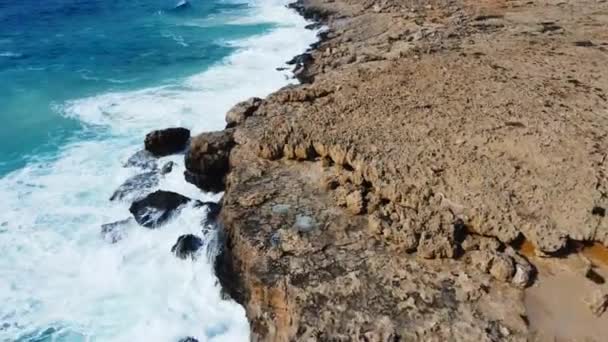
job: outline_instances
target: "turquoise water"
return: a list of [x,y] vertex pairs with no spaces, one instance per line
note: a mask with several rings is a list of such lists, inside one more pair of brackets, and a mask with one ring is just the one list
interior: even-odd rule
[[0,175],[21,167],[33,156],[56,151],[59,146],[74,138],[81,139],[87,129],[79,121],[64,117],[54,106],[66,101],[108,91],[122,91],[170,83],[178,79],[201,71],[229,55],[235,49],[221,43],[266,32],[274,27],[272,23],[228,24],[217,16],[237,16],[247,9],[247,4],[204,0],[194,1],[184,9],[174,8],[176,2],[165,0],[128,1],[78,0],[57,0],[43,1],[24,0],[20,1],[3,1],[0,12],[0,98]]
[[[316,38],[314,32],[303,29],[308,23],[285,7],[287,0],[191,0],[189,5],[176,7],[177,2],[161,0],[82,0],[0,1],[0,196],[0,341],[42,342],[125,341],[167,342],[194,335],[199,341],[248,341],[249,329],[243,308],[231,301],[222,299],[210,258],[187,261],[175,258],[169,250],[181,234],[201,234],[200,211],[188,207],[162,229],[150,230],[133,226],[119,243],[109,244],[100,237],[100,225],[129,218],[129,202],[108,202],[113,191],[126,179],[142,171],[121,166],[126,159],[142,147],[143,138],[149,130],[181,125],[196,133],[224,128],[224,113],[236,102],[252,96],[263,96],[294,81],[289,73],[276,71],[287,60],[306,49]],[[177,192],[202,201],[218,201],[221,194],[203,193],[183,180],[183,155],[164,157],[158,162],[175,161],[174,171],[162,178],[157,188]],[[213,233],[204,242],[212,247]]]

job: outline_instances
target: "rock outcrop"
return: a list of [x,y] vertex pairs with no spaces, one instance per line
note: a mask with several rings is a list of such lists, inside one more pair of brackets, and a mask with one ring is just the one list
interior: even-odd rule
[[[298,73],[307,84],[286,87],[273,94],[246,115],[236,115],[230,130],[204,134],[193,139],[186,157],[187,179],[204,190],[225,191],[220,219],[225,235],[224,248],[216,260],[216,273],[225,291],[246,308],[253,340],[285,341],[314,340],[393,341],[398,340],[521,341],[533,338],[536,327],[529,325],[523,292],[538,279],[535,258],[565,255],[574,241],[596,241],[608,246],[606,153],[608,142],[605,128],[608,105],[608,73],[604,31],[607,3],[587,0],[570,4],[543,2],[476,2],[452,0],[446,2],[337,0],[303,0],[292,6],[307,17],[321,20],[329,27],[318,45],[292,62],[306,66]],[[605,300],[599,296],[590,302],[593,311],[604,312]],[[521,241],[535,245],[534,254],[525,253]]]
[[185,164],[186,168],[185,175],[185,179],[196,186],[205,191],[219,192],[224,190],[225,184],[225,176],[229,169],[229,157],[231,149],[234,145],[233,130],[227,130],[225,131],[203,133],[193,138],[191,142],[185,157]]
[[261,105],[262,101],[260,98],[254,97],[244,101],[237,104],[226,113],[227,128],[232,128],[245,121],[245,119],[253,114],[258,108]]
[[145,149],[155,156],[159,157],[173,154],[184,151],[190,138],[190,130],[183,128],[169,128],[165,129],[153,131],[147,134],[145,138]]

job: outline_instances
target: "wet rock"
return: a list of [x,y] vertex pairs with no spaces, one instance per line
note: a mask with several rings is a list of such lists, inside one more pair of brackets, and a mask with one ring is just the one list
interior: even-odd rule
[[178,341],[179,342],[198,342],[198,340],[196,338],[192,337],[185,337],[187,338],[183,338]]
[[134,224],[134,219],[130,217],[126,219],[114,222],[101,225],[101,234],[103,239],[110,243],[115,243],[123,239],[127,235],[127,231],[130,225]]
[[153,131],[147,134],[145,138],[145,149],[156,156],[164,156],[180,152],[184,150],[190,137],[190,130],[183,128],[168,128],[166,129]]
[[171,172],[175,163],[173,161],[169,161],[163,165],[160,171],[160,173],[161,175],[165,175]]
[[206,221],[209,223],[216,221],[219,214],[221,210],[221,204],[213,202],[204,202],[199,205],[206,207],[207,208],[207,212]]
[[203,133],[193,138],[185,158],[185,165],[186,169],[185,176],[186,180],[205,191],[209,191],[218,192],[223,190],[225,177],[229,169],[229,157],[230,151],[234,145],[232,130],[227,130],[223,131]]
[[142,196],[141,195],[148,190],[158,185],[159,181],[159,177],[157,173],[153,171],[133,176],[129,178],[121,185],[118,188],[112,195],[109,201],[120,200],[124,199],[128,197],[137,197],[138,195]]
[[261,98],[253,97],[237,104],[229,110],[226,114],[226,120],[228,128],[236,126],[241,123],[245,121],[245,119],[253,114],[259,107],[262,102]]
[[163,224],[183,205],[191,201],[191,199],[180,194],[168,191],[159,190],[133,202],[129,209],[138,224],[148,228],[157,228]]
[[594,315],[599,317],[605,312],[608,307],[608,293],[605,292],[605,290],[597,290],[588,297],[585,300],[589,308]]
[[177,241],[173,246],[171,250],[178,258],[185,259],[190,258],[194,258],[196,253],[203,245],[202,239],[194,235],[190,234],[186,234],[179,237]]
[[291,65],[307,65],[311,63],[312,63],[313,59],[312,55],[309,53],[304,53],[294,57],[290,60],[286,62],[286,64]]
[[123,165],[125,167],[137,167],[146,170],[155,170],[157,167],[157,163],[156,158],[153,154],[146,150],[140,150],[131,156]]

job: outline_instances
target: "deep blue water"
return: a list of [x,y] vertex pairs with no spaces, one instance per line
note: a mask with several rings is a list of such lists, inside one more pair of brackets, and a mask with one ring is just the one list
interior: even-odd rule
[[232,13],[237,16],[249,5],[215,0],[192,0],[188,5],[176,8],[177,0],[28,0],[12,1],[0,0],[0,119],[0,176],[23,166],[30,158],[54,151],[68,140],[84,132],[81,122],[64,117],[53,107],[66,101],[109,91],[121,91],[169,83],[177,79],[200,72],[230,54],[234,49],[221,42],[262,33],[271,29],[273,24],[265,23],[232,25],[215,18]]

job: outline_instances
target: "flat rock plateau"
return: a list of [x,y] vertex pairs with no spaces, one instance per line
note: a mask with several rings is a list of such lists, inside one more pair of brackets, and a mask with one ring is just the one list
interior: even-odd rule
[[608,265],[608,160],[608,2],[604,0],[559,1],[443,0],[302,0],[291,7],[325,28],[310,52],[294,58],[295,74],[302,84],[283,88],[264,99],[250,99],[234,107],[227,115],[229,129],[193,137],[187,156],[188,178],[201,186],[213,178],[213,189],[225,189],[219,220],[225,231],[224,248],[216,263],[216,272],[226,293],[246,308],[253,341],[605,341],[608,334],[608,285],[604,284]]

